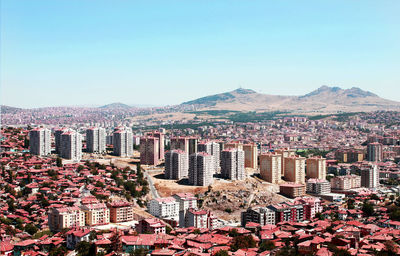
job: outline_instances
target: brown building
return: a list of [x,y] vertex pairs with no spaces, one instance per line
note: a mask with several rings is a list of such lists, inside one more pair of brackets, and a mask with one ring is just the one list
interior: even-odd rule
[[280,194],[292,198],[304,196],[306,192],[306,186],[303,184],[290,183],[280,184]]
[[308,178],[312,178],[324,180],[326,179],[326,159],[321,157],[311,157],[306,160],[306,175]]
[[281,182],[281,155],[276,153],[268,153],[266,154],[261,154],[260,157],[260,174],[262,179],[266,181],[271,183],[278,184]]
[[253,143],[249,144],[244,144],[243,146],[243,150],[245,153],[245,166],[246,168],[250,168],[257,169],[258,165],[258,152],[257,145]]
[[109,208],[110,212],[110,222],[114,223],[125,222],[134,220],[133,207],[131,203],[127,202],[111,202],[113,203],[108,203],[107,206]]

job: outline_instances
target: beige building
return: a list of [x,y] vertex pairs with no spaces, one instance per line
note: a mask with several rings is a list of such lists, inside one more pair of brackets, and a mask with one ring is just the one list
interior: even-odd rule
[[268,182],[272,183],[277,184],[281,182],[281,172],[282,174],[281,168],[282,170],[281,161],[282,157],[280,154],[274,153],[266,153],[268,154],[264,154],[260,155],[260,174],[262,179]]
[[81,227],[85,226],[85,215],[83,211],[77,207],[64,207],[60,208],[51,208],[48,215],[48,224],[51,231],[56,232],[61,231],[62,229],[74,227]]
[[246,168],[250,168],[257,169],[258,165],[258,152],[257,145],[253,143],[249,144],[244,144],[243,146],[243,150],[245,154],[245,166]]
[[95,204],[90,204],[81,206],[81,210],[85,213],[85,219],[86,225],[90,226],[97,225],[102,225],[109,224],[110,220],[110,211],[104,203],[99,203]]
[[290,183],[280,184],[280,194],[281,194],[288,197],[293,198],[304,196],[306,191],[306,186],[303,184]]
[[285,167],[284,158],[286,157],[295,156],[295,151],[288,148],[282,148],[280,149],[276,149],[275,151],[276,153],[281,155],[281,172],[282,170],[281,176],[284,176]]
[[122,201],[120,202],[114,202],[110,203],[107,205],[109,209],[110,213],[110,221],[113,223],[125,222],[134,220],[133,206],[131,203]]
[[291,156],[289,157],[285,157],[284,160],[284,166],[285,170],[284,173],[285,173],[284,177],[286,181],[292,182],[300,184],[305,184],[305,160],[307,160],[303,157],[295,156]]
[[306,174],[307,178],[312,178],[316,179],[325,180],[326,178],[326,159],[321,157],[311,157],[306,160]]
[[338,176],[331,178],[330,183],[331,181],[331,188],[334,190],[347,190],[361,187],[361,177],[356,175],[346,175],[344,176]]

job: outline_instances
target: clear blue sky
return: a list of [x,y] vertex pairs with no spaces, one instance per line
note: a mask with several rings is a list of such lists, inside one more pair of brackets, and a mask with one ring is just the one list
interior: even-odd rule
[[115,102],[158,105],[174,104],[212,94],[233,90],[240,86],[269,94],[299,95],[307,93],[322,85],[337,86],[344,88],[355,86],[374,92],[383,97],[400,101],[400,0],[386,1],[349,0],[337,1],[271,1],[237,0],[225,1],[191,1],[187,0],[177,1],[75,0],[2,0],[1,13],[1,104],[23,107],[33,107],[71,105],[100,105]]

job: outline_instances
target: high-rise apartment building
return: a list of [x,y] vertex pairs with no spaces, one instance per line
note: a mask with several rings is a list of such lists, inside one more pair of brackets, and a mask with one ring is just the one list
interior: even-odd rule
[[158,198],[150,200],[147,205],[149,213],[156,217],[164,219],[179,221],[179,209],[180,207],[179,202],[177,202],[175,198],[171,197],[167,197],[163,198]]
[[106,132],[104,128],[98,127],[94,127],[86,130],[86,146],[87,152],[92,153],[104,153],[106,150]]
[[60,141],[60,157],[77,161],[80,161],[82,157],[82,135],[76,131],[68,130],[61,134]]
[[49,129],[41,128],[37,128],[30,131],[29,134],[30,141],[29,142],[29,147],[30,153],[35,155],[44,156],[51,154],[51,132]]
[[373,143],[369,143],[367,147],[367,160],[373,162],[382,161],[383,159],[383,147],[381,143],[375,142]]
[[94,204],[91,204],[83,205],[82,204],[81,209],[85,214],[85,219],[86,225],[92,226],[95,225],[105,225],[110,223],[110,211],[104,203],[98,203]]
[[362,168],[361,171],[361,187],[372,188],[377,188],[379,185],[379,171],[377,166],[375,165],[368,168]]
[[202,186],[210,186],[213,182],[213,175],[215,172],[215,164],[213,156],[204,152],[201,152],[190,155],[189,160],[189,182],[191,185]]
[[175,137],[170,139],[170,149],[173,150],[181,150],[185,152],[189,153],[189,139],[186,137]]
[[159,139],[154,137],[142,137],[140,141],[140,160],[141,164],[152,165],[158,165],[160,161],[159,154]]
[[121,201],[115,201],[117,202],[112,202],[107,204],[108,209],[109,207],[110,215],[110,221],[113,223],[125,222],[134,220],[134,212],[132,203]]
[[189,137],[189,155],[199,152],[197,151],[198,145],[198,139],[194,137]]
[[295,151],[288,148],[282,148],[280,149],[275,149],[277,150],[273,151],[282,156],[281,161],[281,169],[282,173],[281,176],[285,176],[285,159],[286,157],[295,156]]
[[245,166],[246,168],[250,168],[257,169],[258,165],[258,151],[257,146],[255,143],[251,143],[249,144],[244,144],[243,146],[243,150],[245,154]]
[[133,152],[133,134],[131,129],[127,127],[120,127],[115,130],[113,134],[113,151],[114,155],[124,157],[128,157],[132,156]]
[[212,141],[206,141],[208,142],[203,142],[198,144],[198,152],[204,152],[212,156],[213,156],[213,162],[215,166],[216,167],[212,169],[216,172],[214,173],[216,173],[220,166],[220,147],[219,143]]
[[284,170],[285,175],[284,176],[286,181],[292,182],[300,184],[305,184],[305,160],[307,160],[303,157],[295,156],[291,156],[289,157],[285,157],[284,162],[285,172]]
[[164,160],[164,156],[165,140],[165,134],[163,132],[159,131],[156,131],[152,133],[152,135],[153,137],[158,138],[158,144],[159,142],[158,149],[159,147],[158,155],[158,159],[160,160]]
[[179,180],[183,178],[188,176],[188,153],[184,151],[180,150],[170,150],[165,153],[165,171],[164,176],[168,179]]
[[321,157],[315,156],[317,157],[311,157],[306,160],[306,176],[309,178],[313,178],[323,180],[327,179],[326,178],[326,159]]
[[65,128],[60,128],[56,129],[54,133],[55,143],[55,152],[58,154],[60,154],[61,150],[61,134],[67,131],[69,129]]
[[347,175],[343,176],[336,176],[332,178],[331,178],[330,182],[331,184],[331,188],[334,190],[347,190],[355,188],[359,188],[361,185],[361,177],[356,175]]
[[266,181],[271,183],[278,184],[281,182],[281,176],[282,170],[281,172],[282,166],[281,167],[282,161],[282,159],[281,161],[282,155],[281,154],[273,153],[269,153],[265,154],[261,154],[260,157],[260,174],[262,179]]
[[233,149],[227,149],[222,151],[221,160],[221,173],[223,177],[228,179],[235,180],[241,180],[245,179],[245,170],[244,163],[245,153],[243,150]]

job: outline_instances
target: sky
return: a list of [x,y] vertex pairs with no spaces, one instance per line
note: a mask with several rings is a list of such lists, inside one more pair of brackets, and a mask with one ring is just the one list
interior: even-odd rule
[[287,0],[283,1],[229,0],[134,1],[122,0],[48,0],[1,0],[0,66],[1,104],[11,106],[29,108],[49,106],[100,105],[116,102],[138,105],[171,105],[209,95],[233,90],[240,87],[252,89],[261,93],[287,95],[303,95],[324,85],[346,88],[356,87],[373,92],[384,98],[400,101],[400,1],[339,0],[333,1]]

